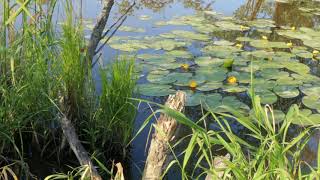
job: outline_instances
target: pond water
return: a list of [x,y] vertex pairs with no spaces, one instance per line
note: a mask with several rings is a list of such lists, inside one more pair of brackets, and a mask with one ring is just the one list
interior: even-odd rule
[[[255,92],[260,95],[263,104],[271,104],[279,117],[278,122],[282,121],[286,112],[292,104],[298,104],[306,115],[315,122],[320,122],[320,65],[320,1],[252,0],[179,0],[144,0],[138,2],[122,26],[105,48],[102,56],[105,64],[118,56],[136,59],[137,73],[140,77],[138,86],[141,97],[149,100],[163,103],[168,95],[179,89],[185,90],[188,96],[187,105],[189,110],[199,111],[201,103],[205,109],[221,112],[226,111],[219,105],[227,105],[239,110],[246,114],[250,115],[250,103],[247,93],[251,83],[250,78],[250,72],[253,71]],[[149,129],[147,128],[133,141],[131,160],[131,178],[138,178],[144,165],[145,155],[145,147]],[[83,16],[86,20],[85,27],[88,34],[101,8],[100,1],[84,0],[82,7]],[[316,160],[317,140],[318,135],[315,135],[314,140],[310,141],[305,159],[313,165]],[[118,18],[131,3],[127,1],[118,1],[112,12],[110,24]],[[137,115],[136,129],[138,129],[151,112],[147,104],[142,104]],[[293,122],[298,125],[307,125],[309,122]]]

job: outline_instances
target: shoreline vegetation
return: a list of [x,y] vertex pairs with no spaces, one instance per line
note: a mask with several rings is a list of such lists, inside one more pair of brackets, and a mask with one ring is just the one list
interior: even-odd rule
[[[136,3],[130,4],[124,14],[107,27],[109,16],[115,2],[111,0],[102,0],[102,10],[92,31],[89,42],[84,39],[83,21],[76,18],[72,1],[64,1],[65,19],[58,34],[52,20],[57,0],[50,1],[45,9],[41,6],[41,2],[29,0],[19,1],[2,0],[2,16],[0,30],[1,41],[0,48],[0,179],[43,179],[47,180],[62,179],[106,179],[125,180],[129,170],[130,144],[151,122],[155,116],[157,121],[151,125],[149,137],[150,142],[145,142],[146,146],[150,143],[148,154],[141,179],[163,179],[171,171],[177,171],[180,179],[204,179],[208,180],[221,179],[320,179],[320,145],[317,154],[317,167],[310,165],[302,159],[302,154],[312,135],[319,130],[319,126],[295,105],[291,106],[281,122],[277,121],[279,116],[270,105],[262,105],[260,96],[254,91],[253,65],[250,64],[251,72],[249,93],[252,109],[250,117],[243,115],[241,110],[222,105],[218,107],[228,111],[218,112],[209,108],[201,109],[202,117],[195,121],[189,118],[186,111],[188,93],[183,90],[177,91],[175,95],[169,95],[165,105],[136,98],[138,77],[134,58],[130,56],[121,56],[104,66],[98,63],[101,57],[101,50],[113,36],[126,19],[129,12]],[[157,106],[157,110],[153,111],[138,130],[134,130],[135,119],[140,103]],[[37,177],[33,173],[40,167],[31,167],[33,157],[47,162],[48,166],[60,167]],[[308,122],[308,126],[299,127],[295,135],[290,134],[291,128],[299,121]],[[243,127],[243,136],[235,133],[230,120]],[[179,128],[186,128],[191,132],[181,137]],[[226,83],[237,83],[236,75],[228,78]],[[233,61],[221,63],[226,68],[231,68]],[[194,81],[190,89],[195,90],[198,84]],[[21,21],[21,27],[15,30],[15,24]],[[214,130],[209,128],[209,121],[214,123]],[[188,64],[183,64],[184,71],[190,68]],[[92,77],[97,75],[99,83]],[[153,74],[157,78],[159,74]]]

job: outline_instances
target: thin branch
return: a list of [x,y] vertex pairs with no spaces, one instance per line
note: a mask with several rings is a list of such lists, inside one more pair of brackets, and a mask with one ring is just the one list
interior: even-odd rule
[[93,68],[97,62],[98,62],[102,55],[102,53],[100,53],[98,57],[95,61],[91,66],[91,68]]
[[106,44],[113,36],[121,26],[127,18],[126,16],[121,22],[112,33],[104,42],[98,49],[95,53],[95,56],[99,51],[103,50],[102,49]]
[[124,14],[121,14],[123,15],[119,17],[116,22],[112,24],[108,30],[103,34],[101,39],[105,38],[106,36],[116,24],[118,24],[122,18],[126,16],[135,5],[135,3],[136,5],[135,0],[132,5],[128,8]]
[[92,60],[95,54],[95,51],[101,39],[103,31],[104,30],[106,25],[112,8],[114,4],[114,0],[104,0],[103,3],[103,7],[101,13],[98,18],[97,22],[94,27],[92,32],[88,46],[87,55],[86,60],[87,58],[87,64],[88,66],[92,64]]

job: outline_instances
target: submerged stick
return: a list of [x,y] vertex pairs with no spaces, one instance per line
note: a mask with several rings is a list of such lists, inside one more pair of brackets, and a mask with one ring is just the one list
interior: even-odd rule
[[[174,136],[178,129],[178,125],[177,121],[173,118],[165,114],[161,114],[155,126],[156,128],[152,138],[147,158],[142,179],[145,180],[156,180],[161,178],[165,169],[168,164],[170,153],[169,143],[173,142]],[[165,104],[168,107],[174,110],[181,112],[184,108],[186,97],[185,92],[179,91],[174,95],[170,95],[167,100]]]

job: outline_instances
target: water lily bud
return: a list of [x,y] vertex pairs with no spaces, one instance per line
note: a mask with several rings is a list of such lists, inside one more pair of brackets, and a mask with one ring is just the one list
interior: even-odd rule
[[223,67],[228,68],[232,67],[234,60],[232,59],[226,59],[225,61],[224,59]]
[[262,39],[267,40],[268,40],[268,37],[266,36],[262,36]]
[[292,42],[288,42],[290,43],[287,43],[287,45],[289,48],[293,47],[293,43]]

